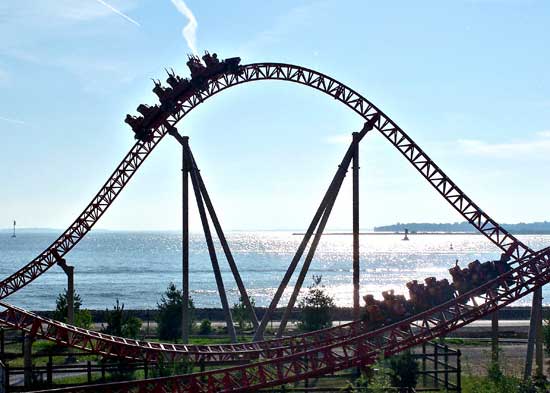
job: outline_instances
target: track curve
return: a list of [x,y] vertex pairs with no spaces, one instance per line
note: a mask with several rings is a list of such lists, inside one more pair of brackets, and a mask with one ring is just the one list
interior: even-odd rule
[[371,365],[382,354],[391,355],[450,332],[493,312],[525,296],[550,281],[550,249],[546,248],[520,260],[516,268],[463,295],[430,310],[421,313],[400,322],[369,332],[363,332],[353,337],[329,343],[321,347],[309,349],[283,357],[269,359],[246,365],[186,375],[153,379],[58,389],[57,392],[95,392],[99,391],[118,392],[190,393],[207,392],[246,392],[297,381],[353,367]]
[[[542,259],[545,270],[548,263],[548,253],[537,254],[494,221],[465,194],[450,179],[423,151],[417,144],[386,115],[368,100],[350,88],[334,79],[313,70],[298,66],[279,63],[259,63],[242,66],[237,74],[223,74],[209,81],[206,90],[197,90],[179,101],[172,112],[163,114],[164,118],[152,132],[152,139],[147,142],[137,142],[82,213],[60,237],[42,253],[18,271],[0,282],[0,300],[34,280],[56,263],[55,253],[63,256],[79,242],[100,218],[170,128],[174,126],[190,111],[210,97],[230,87],[248,82],[264,80],[284,80],[312,87],[338,100],[367,120],[379,116],[375,126],[384,136],[461,215],[503,251],[508,252],[514,260],[521,261],[521,268],[537,266]],[[311,354],[328,354],[336,346],[347,354],[349,342],[356,347],[367,337],[388,331],[399,336],[394,326],[404,326],[404,322],[381,329],[373,333],[365,333],[360,320],[339,328],[334,328],[290,339],[274,340],[251,344],[167,347],[171,344],[156,344],[103,335],[42,318],[6,303],[0,303],[6,310],[0,317],[7,323],[40,336],[106,355],[156,359],[160,356],[171,357],[181,353],[203,355],[210,352],[214,356],[258,356],[269,360],[274,353],[277,358],[254,364],[277,365],[284,368],[279,361],[292,362],[295,372],[294,380],[310,375],[308,368],[295,362],[301,355],[307,359]],[[456,299],[446,304],[447,308],[438,307],[413,317],[409,323],[413,326],[417,318],[424,318],[429,313],[438,312],[445,318],[446,313],[460,315],[463,310],[469,309],[470,314],[478,318],[480,307],[468,307]],[[277,371],[277,378],[267,381],[264,366],[253,366],[264,386],[288,382],[288,378]],[[215,372],[201,374],[201,378],[207,378],[211,387],[221,388]],[[223,382],[224,389],[235,387],[234,376],[226,373],[231,371],[224,371]],[[345,364],[356,363],[355,356],[363,363],[367,362],[364,355],[357,353],[352,357],[346,356]],[[547,276],[539,272],[538,281],[529,281],[534,287],[547,282]],[[191,389],[178,391],[202,391],[204,386],[197,390],[193,386],[198,386],[194,377],[184,377],[190,381]],[[235,371],[248,381],[248,369],[236,367]],[[516,291],[513,297],[507,298],[510,302],[528,293]],[[329,365],[333,371],[342,366],[331,361]],[[520,271],[515,269],[516,278],[524,284]],[[315,367],[314,374],[327,371],[322,367]],[[316,355],[311,360],[312,364],[319,363]],[[484,294],[477,292],[468,299]],[[80,337],[79,341],[70,341],[76,336]],[[250,389],[255,384],[245,383]],[[473,290],[482,290],[485,286]]]
[[138,141],[132,148],[100,190],[80,215],[59,238],[33,260],[16,272],[0,282],[0,299],[3,299],[34,280],[56,263],[52,250],[63,256],[75,246],[91,229],[119,194],[147,157],[167,133],[167,126],[174,126],[189,112],[210,97],[230,87],[249,82],[264,80],[283,80],[312,87],[338,100],[367,120],[376,115],[380,116],[376,127],[456,210],[469,222],[505,252],[511,247],[517,247],[511,257],[517,259],[534,252],[498,224],[473,202],[423,151],[395,122],[368,100],[352,89],[330,77],[310,69],[294,65],[278,63],[257,63],[241,66],[239,74],[222,74],[217,79],[209,80],[207,88],[203,91],[198,90],[183,101],[179,101],[172,112],[165,114],[165,122],[153,130],[151,142]]

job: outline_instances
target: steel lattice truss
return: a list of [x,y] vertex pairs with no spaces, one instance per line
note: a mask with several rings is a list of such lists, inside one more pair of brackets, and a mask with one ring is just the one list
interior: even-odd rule
[[[83,212],[57,240],[36,258],[0,283],[0,300],[31,282],[57,262],[55,253],[61,257],[73,248],[91,229],[116,198],[143,162],[169,130],[189,112],[210,97],[230,87],[248,82],[264,80],[282,80],[309,86],[331,96],[349,107],[366,120],[377,119],[375,126],[382,134],[464,218],[496,245],[521,264],[510,273],[461,297],[395,325],[367,333],[364,325],[359,321],[338,327],[291,338],[247,344],[194,346],[151,343],[110,336],[78,328],[44,318],[5,303],[0,303],[6,310],[0,314],[0,320],[38,336],[103,355],[152,360],[161,358],[173,359],[185,356],[194,360],[215,360],[244,359],[256,362],[249,365],[187,376],[109,385],[115,391],[162,391],[193,392],[237,389],[247,390],[276,385],[357,365],[370,364],[380,352],[392,354],[457,328],[516,300],[550,280],[549,252],[536,253],[500,226],[473,202],[423,151],[417,144],[386,115],[365,98],[350,88],[325,75],[303,67],[277,63],[260,63],[242,66],[237,74],[223,74],[209,81],[206,89],[187,94],[179,100],[171,113],[164,113],[148,142],[137,142]],[[98,386],[81,391],[98,390]]]
[[76,348],[109,357],[121,357],[133,360],[139,360],[155,362],[161,359],[171,361],[185,358],[194,362],[216,362],[234,360],[280,357],[293,353],[300,352],[308,348],[323,346],[330,342],[350,338],[366,330],[365,322],[359,321],[352,322],[335,327],[290,337],[250,343],[207,345],[193,345],[150,342],[119,337],[77,327],[40,316],[15,306],[0,302],[1,306],[6,309],[0,313],[0,322],[20,330],[24,330],[33,336],[54,341],[60,344]]
[[550,249],[545,249],[522,260],[517,268],[463,295],[437,307],[394,324],[371,332],[365,332],[355,336],[286,356],[260,361],[246,365],[188,375],[127,382],[58,389],[59,392],[88,392],[102,390],[113,392],[167,392],[189,393],[202,392],[243,392],[288,383],[353,367],[371,365],[381,354],[392,355],[452,331],[493,312],[528,294],[538,287],[550,282]]

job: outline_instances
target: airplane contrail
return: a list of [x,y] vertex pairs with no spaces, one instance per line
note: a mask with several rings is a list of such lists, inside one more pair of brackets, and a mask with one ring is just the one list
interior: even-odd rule
[[26,124],[25,122],[20,120],[7,118],[5,117],[0,116],[0,120],[1,120],[12,123],[17,124],[23,125]]
[[199,55],[196,46],[196,32],[198,25],[197,21],[194,15],[190,9],[183,0],[171,0],[173,4],[178,10],[181,13],[188,19],[188,24],[182,29],[182,34],[189,48],[190,48],[194,55]]
[[125,19],[130,22],[139,27],[140,27],[140,24],[136,21],[127,15],[123,13],[111,5],[107,3],[103,0],[95,0],[99,3],[110,9],[112,11]]

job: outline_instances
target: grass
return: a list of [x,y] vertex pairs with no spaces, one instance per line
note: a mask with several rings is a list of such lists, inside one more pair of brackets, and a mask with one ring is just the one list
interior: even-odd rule
[[473,339],[451,338],[444,338],[444,343],[448,345],[470,346],[482,347],[491,346],[491,341],[489,340]]

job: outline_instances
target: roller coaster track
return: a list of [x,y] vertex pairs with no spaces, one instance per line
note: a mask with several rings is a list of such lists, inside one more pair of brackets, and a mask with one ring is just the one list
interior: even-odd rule
[[549,280],[549,255],[547,251],[536,253],[500,226],[473,202],[423,151],[417,144],[386,115],[370,102],[352,89],[325,75],[303,67],[277,63],[259,63],[242,66],[237,74],[222,74],[208,81],[207,88],[186,95],[179,100],[171,112],[164,113],[148,142],[137,142],[83,212],[56,241],[32,261],[0,283],[0,300],[31,282],[56,263],[55,253],[62,257],[82,239],[108,208],[161,139],[189,112],[210,97],[230,87],[243,83],[262,80],[284,80],[312,87],[343,103],[367,120],[377,117],[375,127],[463,217],[497,246],[512,257],[519,266],[506,275],[498,278],[499,288],[485,285],[438,307],[391,326],[368,333],[360,320],[338,327],[295,337],[248,344],[193,346],[151,343],[110,336],[78,328],[44,318],[5,303],[0,304],[6,310],[0,314],[0,320],[35,335],[108,356],[117,356],[155,360],[161,357],[173,359],[185,355],[195,360],[244,359],[257,361],[249,365],[194,375],[139,382],[130,382],[110,387],[124,391],[173,391],[190,392],[239,389],[247,390],[276,385],[357,365],[371,363],[380,352],[391,354],[457,328],[518,299]]
[[441,305],[389,326],[374,331],[361,333],[349,338],[330,342],[323,346],[309,349],[286,356],[260,361],[246,365],[186,375],[116,383],[57,389],[56,392],[94,392],[98,391],[119,392],[189,393],[206,392],[246,392],[292,382],[358,366],[362,367],[374,363],[381,354],[392,355],[457,329],[497,310],[527,295],[540,286],[550,282],[550,249],[545,249],[522,259],[516,268],[463,295]]

